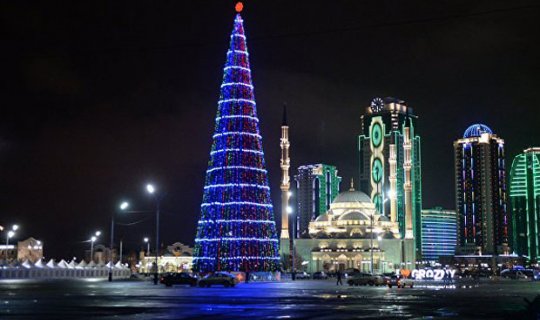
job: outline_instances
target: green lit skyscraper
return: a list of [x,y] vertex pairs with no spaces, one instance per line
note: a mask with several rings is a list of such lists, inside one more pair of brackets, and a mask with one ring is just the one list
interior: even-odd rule
[[532,260],[537,260],[540,255],[540,236],[539,232],[540,226],[540,148],[529,148],[514,158],[510,174],[510,203],[513,220],[513,249],[519,255],[527,256]]
[[421,212],[422,208],[421,185],[421,161],[420,138],[416,130],[417,117],[404,101],[393,98],[375,98],[360,119],[362,127],[358,142],[359,154],[359,189],[369,195],[380,212],[391,220],[399,223],[401,237],[415,238],[417,254],[421,253]]

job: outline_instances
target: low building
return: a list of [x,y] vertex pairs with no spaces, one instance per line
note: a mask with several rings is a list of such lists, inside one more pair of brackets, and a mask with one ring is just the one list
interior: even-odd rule
[[[158,257],[159,272],[187,272],[191,271],[193,263],[193,248],[178,242],[177,242],[169,246],[164,254]],[[142,250],[140,254],[139,273],[150,273],[154,271],[154,264],[156,259],[156,255],[153,256]]]
[[15,245],[13,244],[7,245],[0,245],[0,260],[3,263],[9,263],[17,261],[20,262],[28,261],[34,263],[43,258],[43,243],[39,240],[37,240],[32,237],[25,240],[20,241]]
[[[324,271],[328,272],[341,271],[352,268],[367,272],[371,271],[371,265],[373,260],[373,272],[378,273],[392,272],[401,268],[411,268],[416,264],[414,239],[401,239],[398,223],[390,221],[387,217],[378,213],[369,196],[362,192],[356,190],[351,186],[351,190],[340,193],[332,203],[330,209],[309,224],[309,231],[310,239],[295,239],[296,258],[302,260],[303,270],[310,272]],[[289,256],[289,243],[281,243],[281,256]]]
[[34,263],[43,258],[43,243],[39,240],[37,240],[32,237],[18,242],[17,247],[17,261],[23,262],[27,260]]

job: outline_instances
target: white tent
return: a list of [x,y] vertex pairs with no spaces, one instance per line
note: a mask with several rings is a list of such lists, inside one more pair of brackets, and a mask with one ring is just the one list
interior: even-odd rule
[[85,260],[81,260],[81,262],[75,267],[78,269],[82,269],[87,267],[87,262],[86,264]]
[[114,266],[112,262],[113,261],[109,261],[105,266],[108,268],[110,268]]
[[64,269],[69,267],[66,261],[62,259],[57,265],[57,267]]
[[92,261],[85,266],[88,268],[94,268],[96,265],[94,261]]
[[42,261],[41,259],[37,261],[34,265],[34,267],[41,268],[45,267],[44,266]]
[[27,259],[22,263],[22,266],[28,269],[32,267],[32,263]]
[[119,260],[115,265],[114,267],[118,269],[124,269],[125,267]]
[[55,268],[56,266],[55,261],[54,263],[54,259],[50,259],[48,263],[45,265],[50,268]]
[[75,261],[73,259],[68,265],[69,268],[72,269],[76,267]]

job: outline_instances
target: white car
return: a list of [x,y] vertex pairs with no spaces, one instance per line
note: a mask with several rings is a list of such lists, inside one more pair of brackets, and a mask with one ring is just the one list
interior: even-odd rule
[[402,278],[395,275],[386,278],[388,287],[391,288],[396,285],[399,288],[404,288],[406,287],[413,288],[414,284],[414,280],[409,278]]

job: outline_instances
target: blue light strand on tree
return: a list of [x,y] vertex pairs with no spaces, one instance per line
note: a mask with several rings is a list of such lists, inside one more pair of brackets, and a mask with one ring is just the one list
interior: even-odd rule
[[260,134],[250,68],[242,17],[237,13],[235,20],[229,48],[226,55],[226,60],[215,122],[214,132],[203,197],[194,250],[194,271],[209,272],[220,270],[235,271],[275,271],[279,266],[278,242],[262,145],[262,138]]

